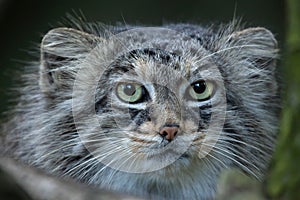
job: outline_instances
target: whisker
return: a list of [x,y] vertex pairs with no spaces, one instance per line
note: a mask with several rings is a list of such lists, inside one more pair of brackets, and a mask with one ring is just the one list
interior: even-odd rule
[[[231,160],[243,168],[256,178],[259,179],[259,177],[251,170],[246,166],[240,162],[230,156],[231,155],[236,156],[252,166],[258,170],[260,169],[254,165],[255,164],[249,162],[244,159],[243,159],[239,156],[238,156],[235,154],[231,152],[229,152],[221,148],[218,148],[218,147],[207,144],[203,144],[205,143],[202,144],[210,147],[212,147],[212,151],[213,151]],[[228,153],[229,155],[225,154]]]
[[202,61],[213,56],[217,54],[221,53],[235,49],[239,49],[247,47],[261,47],[258,45],[236,45],[238,46],[228,47],[224,49],[219,50],[208,55],[201,58],[200,60],[198,59],[196,63],[199,63],[204,62]]

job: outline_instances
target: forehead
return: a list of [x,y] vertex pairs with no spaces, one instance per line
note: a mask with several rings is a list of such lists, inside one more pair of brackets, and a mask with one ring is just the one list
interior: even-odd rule
[[205,79],[211,70],[211,66],[214,64],[208,59],[200,60],[208,54],[202,53],[201,55],[193,56],[190,54],[183,55],[179,55],[155,49],[146,49],[132,52],[119,58],[117,63],[115,63],[115,69],[123,69],[121,73],[118,73],[120,79],[136,79],[140,82],[149,82],[158,84],[162,85],[171,84],[185,80],[189,82],[202,78]]

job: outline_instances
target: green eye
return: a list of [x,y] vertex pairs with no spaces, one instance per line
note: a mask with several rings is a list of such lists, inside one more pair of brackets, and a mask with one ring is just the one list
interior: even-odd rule
[[202,101],[207,99],[212,95],[214,88],[214,84],[208,81],[200,80],[199,81],[192,83],[190,88],[189,90],[189,94],[191,98],[198,101]]
[[142,97],[143,93],[143,89],[141,85],[133,83],[121,83],[117,85],[117,89],[116,91],[117,95],[121,100],[126,102],[129,103],[135,103],[139,101]]

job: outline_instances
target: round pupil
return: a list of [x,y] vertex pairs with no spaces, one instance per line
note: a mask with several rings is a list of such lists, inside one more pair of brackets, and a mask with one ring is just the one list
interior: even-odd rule
[[205,81],[201,81],[199,82],[198,82],[194,84],[193,83],[193,88],[196,93],[199,94],[203,93],[206,89],[206,85]]
[[130,84],[126,84],[128,85],[125,85],[124,89],[124,93],[129,96],[131,96],[135,94],[136,90],[137,89],[133,86],[135,85]]

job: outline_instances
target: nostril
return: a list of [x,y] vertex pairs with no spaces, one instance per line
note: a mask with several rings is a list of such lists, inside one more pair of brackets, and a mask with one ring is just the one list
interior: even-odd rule
[[164,137],[165,137],[169,134],[165,131],[162,132],[164,133],[160,134]]
[[159,132],[160,135],[164,138],[169,141],[173,140],[178,133],[178,131],[179,127],[177,126],[166,126],[162,128]]
[[174,134],[174,136],[176,136],[178,132],[177,130]]

